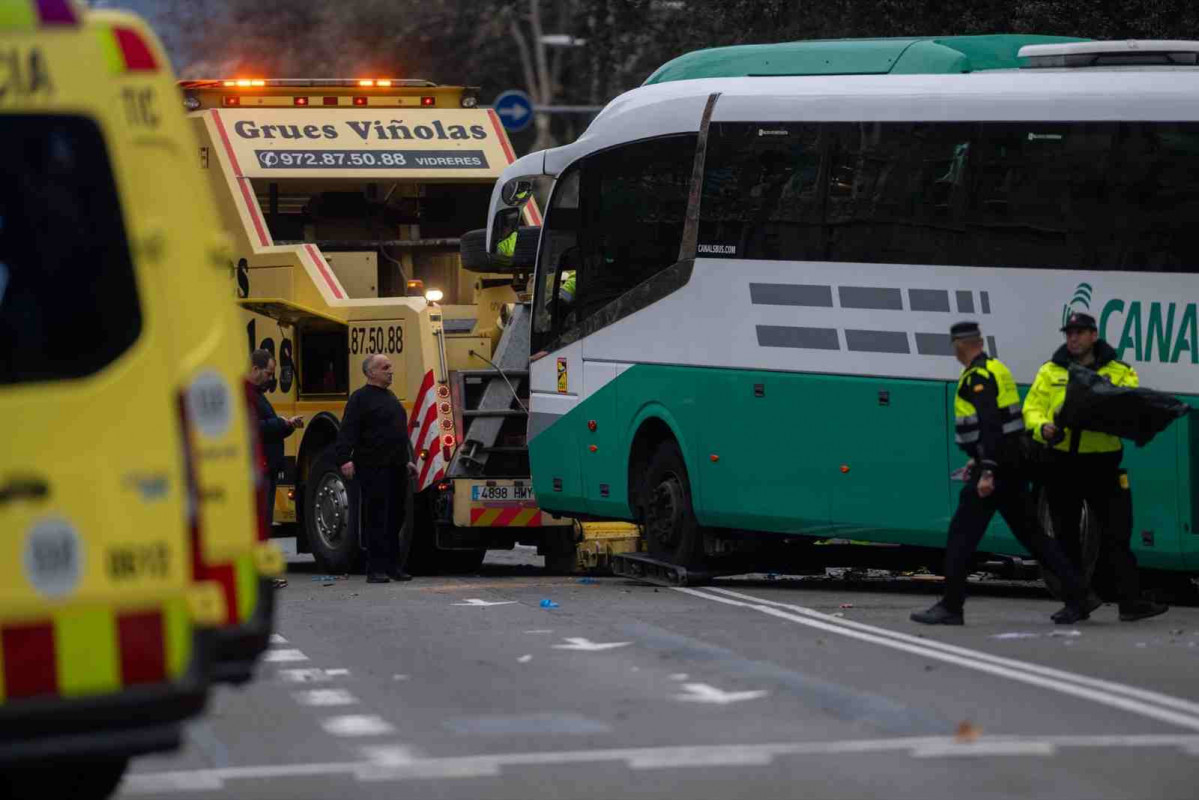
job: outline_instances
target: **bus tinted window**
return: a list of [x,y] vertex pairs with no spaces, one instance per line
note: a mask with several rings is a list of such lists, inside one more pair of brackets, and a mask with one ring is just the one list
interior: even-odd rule
[[599,153],[588,159],[582,175],[581,202],[584,221],[581,245],[582,264],[578,281],[579,322],[678,260],[697,136],[682,135],[635,142]]
[[960,123],[722,123],[712,125],[706,161],[699,244],[699,255],[767,259],[1111,270],[1191,271],[1199,233],[1189,222],[1199,210],[1199,125],[1192,123]]
[[6,115],[0,127],[0,384],[75,378],[95,373],[127,350],[138,338],[141,328],[140,305],[116,188],[101,133],[91,120],[69,116]]

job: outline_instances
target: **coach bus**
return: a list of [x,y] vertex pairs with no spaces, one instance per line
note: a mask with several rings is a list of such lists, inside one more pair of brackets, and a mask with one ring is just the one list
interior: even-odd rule
[[[1060,321],[1073,308],[1094,314],[1104,336],[1140,374],[1143,383],[1199,404],[1199,279],[1194,255],[1199,244],[1199,72],[1177,66],[1196,64],[1199,42],[1076,42],[1027,47],[1022,68],[965,74],[702,78],[643,86],[614,99],[573,144],[527,155],[506,169],[492,198],[493,234],[511,214],[512,184],[548,177],[553,184],[536,260],[529,439],[535,492],[542,507],[555,513],[641,520],[650,549],[682,564],[720,550],[722,539],[769,534],[941,547],[960,485],[951,476],[966,460],[954,446],[952,401],[958,369],[946,331],[961,318],[980,321],[991,353],[1003,359],[1025,387],[1061,342]],[[1134,549],[1142,566],[1182,574],[1199,570],[1195,462],[1199,429],[1189,417],[1125,457],[1136,497]],[[1024,553],[998,520],[981,545],[986,552],[1019,556]]]

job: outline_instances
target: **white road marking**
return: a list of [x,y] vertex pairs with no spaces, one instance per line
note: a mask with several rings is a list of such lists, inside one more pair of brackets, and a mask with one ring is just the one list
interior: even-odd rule
[[687,673],[675,673],[669,676],[670,680],[680,681],[688,680],[689,676]]
[[291,669],[279,669],[276,674],[279,679],[285,682],[293,683],[322,682],[330,680],[334,677],[348,675],[350,671],[343,669],[328,670],[317,668],[295,668]]
[[376,715],[347,715],[324,719],[321,724],[324,730],[332,735],[347,737],[382,735],[394,732],[394,727]]
[[486,601],[482,599],[472,598],[459,603],[451,604],[455,606],[480,607],[487,607],[511,604],[515,604],[517,601]]
[[527,634],[549,634],[553,633],[553,629],[538,629],[536,630],[530,630],[524,632]]
[[300,705],[315,706],[339,706],[356,704],[358,700],[346,689],[314,689],[294,692],[293,697]]
[[709,600],[753,610],[813,628],[1003,677],[1091,701],[1199,732],[1199,703],[1117,683],[930,640],[854,621],[840,619],[803,607],[763,599],[734,591],[712,587],[703,590],[684,587],[673,587],[678,591]]
[[279,649],[275,650],[268,650],[263,657],[264,662],[296,662],[309,660],[307,656],[297,649]]
[[710,685],[701,683],[685,683],[682,687],[686,694],[675,695],[674,699],[682,701],[726,705],[732,703],[761,698],[769,693],[764,690],[755,690],[726,692]]
[[276,633],[272,633],[270,637],[269,641],[271,645],[278,644],[285,644],[289,641],[281,635]]
[[380,745],[359,748],[364,756],[372,763],[384,766],[397,766],[407,764],[416,760],[417,756],[410,748],[400,745]]
[[574,751],[527,752],[440,758],[417,758],[401,747],[383,746],[365,752],[370,760],[349,762],[249,766],[183,771],[130,773],[120,788],[123,792],[147,794],[223,788],[226,781],[345,774],[367,780],[494,775],[504,767],[582,764],[616,762],[643,769],[669,765],[702,766],[714,763],[762,764],[781,756],[858,756],[875,753],[902,753],[921,758],[995,755],[1044,755],[1049,748],[1126,750],[1170,748],[1199,758],[1199,734],[1155,734],[1147,735],[1051,736],[984,736],[965,744],[952,737],[914,737],[868,740],[818,741],[706,746],[676,746]]
[[602,643],[595,643],[585,638],[579,637],[568,637],[563,640],[569,644],[552,645],[554,649],[558,649],[584,651],[592,652],[613,649],[629,645],[632,642]]
[[531,654],[523,655],[517,659],[518,663],[522,663],[522,664],[531,662],[533,660],[533,656]]
[[972,756],[1054,756],[1058,750],[1052,742],[1027,741],[1029,742],[1011,741],[989,742],[984,740],[965,743],[958,742],[945,744],[937,744],[913,749],[910,755],[915,758],[928,758]]

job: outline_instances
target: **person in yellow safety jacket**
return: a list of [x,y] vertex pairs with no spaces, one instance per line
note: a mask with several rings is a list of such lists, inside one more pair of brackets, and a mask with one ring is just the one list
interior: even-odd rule
[[562,279],[559,288],[559,296],[560,300],[568,304],[573,304],[576,293],[576,270],[567,270],[562,273]]
[[[1090,368],[1117,386],[1136,387],[1140,383],[1135,368],[1117,358],[1117,352],[1099,336],[1095,320],[1089,313],[1073,312],[1061,329],[1067,340],[1040,368],[1023,406],[1024,423],[1038,443],[1050,449],[1044,480],[1054,534],[1077,569],[1083,571],[1080,523],[1084,501],[1089,511],[1088,519],[1098,524],[1100,542],[1097,562],[1110,572],[1105,576],[1114,581],[1121,621],[1135,621],[1164,613],[1168,607],[1141,599],[1138,568],[1130,546],[1132,531],[1132,502],[1127,472],[1121,469],[1122,443],[1118,437],[1101,432],[1060,428],[1054,420],[1065,399],[1069,365],[1072,361]],[[1100,603],[1096,597],[1087,604],[1093,609]]]
[[502,256],[510,258],[514,255],[518,231],[514,230],[508,236],[500,240],[497,244],[497,253]]
[[949,525],[944,568],[945,588],[941,600],[929,609],[911,614],[912,621],[925,624],[962,625],[966,582],[978,544],[995,512],[999,512],[1019,542],[1041,563],[1060,576],[1067,595],[1066,605],[1051,617],[1057,624],[1073,624],[1089,617],[1085,605],[1087,589],[1059,546],[1040,529],[1019,442],[1024,432],[1017,384],[1005,364],[985,354],[981,329],[977,323],[968,321],[955,324],[949,329],[955,356],[963,366],[955,395],[955,437],[958,444],[969,456],[967,483],[960,492],[959,505]]

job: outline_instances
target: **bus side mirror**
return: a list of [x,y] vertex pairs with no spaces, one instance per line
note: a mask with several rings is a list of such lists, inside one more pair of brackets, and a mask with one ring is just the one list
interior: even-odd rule
[[501,188],[501,200],[507,206],[519,208],[527,203],[533,196],[533,181],[527,178],[512,178]]
[[521,209],[517,207],[500,209],[493,218],[490,239],[490,254],[502,259],[509,258],[514,254],[516,236],[520,226],[521,218]]

